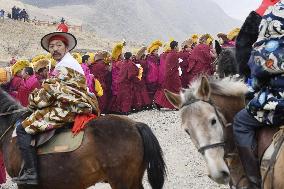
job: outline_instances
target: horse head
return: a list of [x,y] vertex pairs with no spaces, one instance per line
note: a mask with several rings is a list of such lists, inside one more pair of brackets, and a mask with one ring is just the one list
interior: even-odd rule
[[[235,82],[222,82],[219,84],[209,81],[206,77],[202,77],[191,84],[188,89],[183,89],[178,95],[165,90],[165,94],[168,99],[174,106],[180,110],[182,121],[181,121],[183,129],[190,135],[191,139],[198,150],[203,156],[207,164],[209,175],[209,177],[218,183],[225,184],[229,182],[230,174],[228,167],[224,160],[225,150],[224,146],[227,141],[226,135],[227,119],[231,114],[227,113],[226,110],[231,109],[238,109],[230,106],[232,105],[223,102],[224,106],[220,106],[220,98],[218,101],[218,94],[225,93],[231,93],[232,99],[245,91],[231,84]],[[244,84],[238,81],[237,84],[245,88]],[[224,107],[224,110],[219,107]]]

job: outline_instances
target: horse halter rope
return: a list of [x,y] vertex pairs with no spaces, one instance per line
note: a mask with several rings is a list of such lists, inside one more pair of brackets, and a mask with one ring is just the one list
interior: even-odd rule
[[[213,106],[215,112],[220,123],[222,124],[223,128],[225,128],[225,125],[216,107],[211,100],[207,101],[199,99],[193,98],[191,100],[183,104],[180,109],[186,106],[188,106],[192,104],[197,102],[202,101],[211,105],[212,106]],[[205,152],[205,151],[209,149],[220,147],[223,147],[224,149],[225,143],[226,142],[221,142],[219,143],[209,144],[198,148],[198,152],[202,154],[203,156]],[[188,131],[187,133],[189,134]]]

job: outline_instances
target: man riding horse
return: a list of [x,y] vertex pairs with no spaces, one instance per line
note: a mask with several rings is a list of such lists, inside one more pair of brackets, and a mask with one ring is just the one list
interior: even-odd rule
[[262,5],[255,12],[253,11],[247,18],[241,30],[236,43],[236,56],[240,65],[240,73],[246,77],[251,77],[253,81],[252,84],[255,91],[253,99],[248,103],[247,108],[242,110],[235,116],[234,125],[234,133],[242,163],[251,189],[261,189],[261,179],[259,167],[259,162],[255,154],[256,146],[255,131],[262,126],[279,126],[284,124],[283,114],[284,112],[284,93],[283,84],[284,80],[283,57],[284,51],[283,46],[284,26],[283,28],[284,18],[284,0],[263,0]]
[[33,135],[53,129],[61,127],[65,124],[74,122],[76,115],[81,114],[99,114],[98,104],[96,98],[88,93],[84,72],[80,64],[68,52],[75,48],[77,42],[75,37],[71,33],[55,32],[46,35],[42,38],[41,42],[42,48],[51,53],[52,56],[57,62],[53,75],[54,76],[44,81],[40,89],[34,90],[29,97],[29,107],[32,111],[32,114],[24,120],[19,120],[16,124],[17,141],[24,161],[24,170],[22,175],[12,179],[18,184],[38,184],[37,159],[35,147],[31,145]]

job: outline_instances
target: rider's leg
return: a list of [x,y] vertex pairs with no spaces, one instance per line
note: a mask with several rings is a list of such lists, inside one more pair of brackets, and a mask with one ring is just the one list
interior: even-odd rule
[[259,161],[255,153],[257,144],[256,143],[255,134],[255,130],[260,127],[261,124],[254,118],[244,109],[243,108],[235,117],[233,127],[234,131],[234,135],[236,143],[239,153],[241,161],[250,185],[249,188],[252,189],[260,189],[261,187],[261,178],[260,174]]
[[12,178],[14,179],[12,180],[18,184],[38,184],[37,164],[36,150],[35,147],[31,146],[32,136],[25,131],[21,124],[18,124],[16,129],[18,146],[19,146],[21,153],[23,159],[25,164],[25,169],[23,175],[20,176],[16,178]]

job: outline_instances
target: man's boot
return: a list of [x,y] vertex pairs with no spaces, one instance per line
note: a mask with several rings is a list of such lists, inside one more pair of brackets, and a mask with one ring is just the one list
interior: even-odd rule
[[22,184],[37,185],[38,183],[37,164],[37,160],[36,151],[35,147],[31,146],[31,144],[32,136],[25,132],[24,127],[23,129],[21,125],[18,126],[17,127],[17,140],[21,153],[22,157],[24,161],[24,173],[18,177],[13,178],[12,181],[20,185]]
[[249,182],[249,189],[261,189],[261,177],[260,173],[259,162],[255,154],[251,148],[249,147],[242,147],[238,146],[238,149],[241,161],[246,174],[246,176]]

